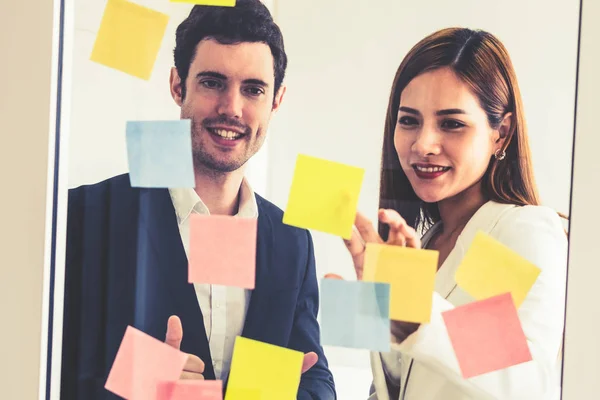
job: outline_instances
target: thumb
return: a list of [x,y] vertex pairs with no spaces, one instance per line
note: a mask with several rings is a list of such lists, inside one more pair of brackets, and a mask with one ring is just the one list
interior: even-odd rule
[[173,315],[169,319],[167,325],[167,330],[166,334],[165,343],[179,350],[181,343],[183,335],[183,330],[181,321],[178,316]]
[[318,360],[318,356],[317,354],[313,352],[309,352],[304,355],[304,358],[302,368],[302,374],[306,372],[316,364]]

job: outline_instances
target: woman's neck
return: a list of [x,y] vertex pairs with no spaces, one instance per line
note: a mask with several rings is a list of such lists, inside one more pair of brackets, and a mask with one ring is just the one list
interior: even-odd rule
[[443,227],[443,234],[453,236],[458,235],[478,209],[488,201],[482,191],[481,182],[479,182],[455,196],[438,202],[438,206]]

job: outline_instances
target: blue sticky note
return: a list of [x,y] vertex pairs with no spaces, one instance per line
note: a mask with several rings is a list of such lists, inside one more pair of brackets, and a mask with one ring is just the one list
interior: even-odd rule
[[347,281],[335,279],[321,279],[321,325],[322,335],[321,344],[349,348],[366,349],[381,352],[390,352],[390,320],[389,316],[390,304],[390,285],[386,283],[355,281]]
[[128,121],[126,128],[127,151],[131,185],[132,187],[153,188],[195,188],[191,136],[191,121],[187,119],[170,121]]

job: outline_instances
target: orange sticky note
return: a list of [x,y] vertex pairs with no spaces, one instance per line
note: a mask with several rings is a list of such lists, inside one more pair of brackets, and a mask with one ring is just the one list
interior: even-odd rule
[[442,313],[443,318],[463,376],[467,378],[502,369],[532,360],[524,332],[521,325],[514,302],[510,293],[507,293],[464,305]]
[[176,2],[193,4],[211,6],[225,6],[232,7],[236,5],[236,0],[169,0],[172,2]]
[[128,400],[148,400],[156,397],[158,383],[162,381],[169,381],[178,380],[187,360],[188,355],[145,333],[128,325],[105,385],[106,389]]
[[157,392],[156,400],[223,400],[223,385],[221,380],[206,380],[202,381],[196,380],[179,380],[177,381],[169,381],[159,382]]
[[357,208],[360,191],[364,174],[364,169],[310,156],[299,154],[297,159],[288,201],[283,218],[283,224],[329,233],[346,239],[350,239]]
[[169,16],[146,7],[124,0],[108,0],[90,59],[93,61],[145,80],[149,80],[169,21]]
[[516,307],[519,308],[536,280],[541,271],[537,266],[530,262],[508,247],[490,236],[480,231],[476,235],[465,255],[456,273],[456,281],[459,286],[477,300],[483,299],[508,292],[512,294]]
[[389,283],[391,288],[390,297],[390,318],[394,320],[418,323],[426,323],[430,321],[433,297],[439,252],[434,250],[417,249],[384,244],[367,243],[365,252],[363,276],[363,281]]
[[257,218],[245,218],[223,215],[210,215],[190,214],[189,276],[188,282],[214,284],[239,287],[253,290],[255,286],[257,231]]
[[301,372],[304,354],[301,352],[238,336],[235,342],[230,375],[225,400],[292,400],[296,399],[301,377]]

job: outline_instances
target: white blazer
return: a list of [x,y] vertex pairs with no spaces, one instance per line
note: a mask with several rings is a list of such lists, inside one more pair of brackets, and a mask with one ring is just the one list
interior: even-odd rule
[[[554,210],[541,206],[517,206],[488,202],[479,209],[464,228],[453,249],[437,273],[432,314],[430,323],[423,324],[401,344],[392,343],[392,351],[387,353],[370,353],[373,378],[372,393],[368,400],[392,400],[385,381],[385,373],[400,384],[400,400],[464,400],[468,399],[535,400],[551,400],[560,398],[561,348],[564,326],[567,255],[568,242],[560,219]],[[455,284],[455,273],[475,235],[479,229],[514,250],[540,268],[541,272],[518,312],[533,360],[516,366],[467,379],[462,376],[442,318],[440,313],[475,300]],[[441,225],[436,224],[423,237],[423,246]]]

